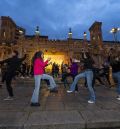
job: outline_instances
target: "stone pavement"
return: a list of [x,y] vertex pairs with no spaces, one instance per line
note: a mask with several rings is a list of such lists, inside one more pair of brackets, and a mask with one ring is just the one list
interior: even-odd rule
[[79,87],[79,93],[77,93],[67,94],[65,88],[64,90],[63,84],[58,83],[59,89],[59,93],[57,94],[49,93],[49,91],[46,86],[46,84],[42,84],[40,99],[41,106],[39,107],[30,107],[30,101],[33,90],[34,83],[33,81],[28,79],[30,81],[24,81],[21,79],[14,83],[15,100],[13,101],[4,101],[3,99],[7,96],[7,92],[6,91],[5,86],[1,89],[0,90],[0,129],[87,129],[85,128],[91,129],[95,128],[100,129],[103,127],[116,128],[120,128],[120,101],[116,100],[116,95],[115,88],[110,89],[106,88],[103,86],[96,86],[96,90],[97,98],[96,104],[88,104],[87,102],[88,96],[88,92],[86,88],[84,87]]

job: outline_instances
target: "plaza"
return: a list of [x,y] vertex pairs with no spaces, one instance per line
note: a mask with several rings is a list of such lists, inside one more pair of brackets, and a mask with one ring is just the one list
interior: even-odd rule
[[46,85],[43,81],[42,85],[40,97],[40,102],[41,106],[39,107],[30,107],[30,101],[32,93],[34,87],[34,83],[33,79],[19,79],[19,78],[13,82],[14,91],[15,93],[15,97],[13,101],[3,101],[4,97],[6,97],[7,93],[4,85],[2,89],[0,89],[0,129],[88,129],[86,128],[91,129],[111,128],[109,129],[115,128],[119,129],[120,127],[120,101],[116,100],[116,88],[114,87],[110,89],[107,87],[99,85],[96,85],[95,89],[96,89],[97,100],[95,104],[92,105],[87,103],[88,92],[86,88],[79,83],[79,93],[77,93],[67,94],[62,83],[57,79],[56,80],[59,90],[58,94],[54,93],[50,93]]

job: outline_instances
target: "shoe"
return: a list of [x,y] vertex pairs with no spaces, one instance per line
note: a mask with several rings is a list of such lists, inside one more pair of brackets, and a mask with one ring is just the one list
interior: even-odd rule
[[79,93],[78,90],[75,90],[75,93]]
[[41,105],[38,103],[31,103],[31,106],[36,106],[37,107]]
[[94,104],[95,102],[91,100],[88,100],[89,105],[90,104]]
[[117,98],[117,100],[120,100],[120,95],[118,95]]
[[67,93],[72,93],[74,91],[68,90],[67,89]]
[[52,89],[51,88],[50,92],[57,93],[58,93],[58,89],[56,87]]
[[3,100],[8,101],[14,100],[13,99],[13,97],[8,96],[8,97]]

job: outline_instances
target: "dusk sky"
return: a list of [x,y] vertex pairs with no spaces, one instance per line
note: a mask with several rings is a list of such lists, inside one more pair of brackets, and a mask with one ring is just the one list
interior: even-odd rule
[[[113,35],[109,33],[110,29],[113,27],[120,27],[120,0],[0,0],[0,16],[9,16],[15,21],[17,25],[24,27],[26,30],[27,34],[34,34],[35,29],[37,25],[40,27],[40,31],[41,35],[48,35],[50,39],[66,39],[69,28],[71,27],[73,32],[73,37],[76,38],[83,38],[83,32],[86,31],[88,35],[88,39],[89,37],[89,32],[88,30],[94,21],[99,21],[103,22],[102,31],[103,29],[103,36],[104,40],[113,40]],[[120,40],[120,33],[119,31],[118,36],[119,42]]]

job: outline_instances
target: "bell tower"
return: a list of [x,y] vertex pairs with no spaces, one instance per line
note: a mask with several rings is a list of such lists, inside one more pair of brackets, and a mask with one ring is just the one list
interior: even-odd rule
[[89,29],[90,33],[90,37],[91,43],[94,47],[99,47],[97,48],[102,49],[103,43],[102,31],[101,26],[102,28],[102,22],[95,21],[91,27]]

